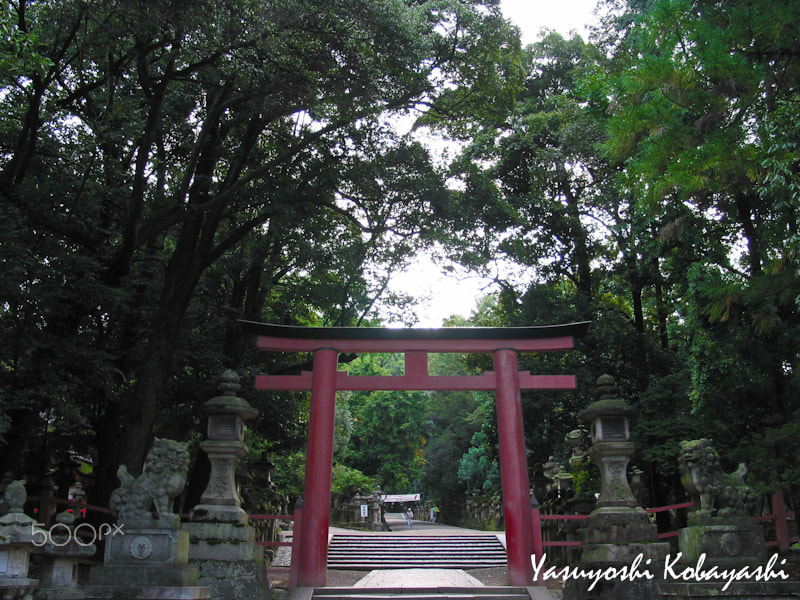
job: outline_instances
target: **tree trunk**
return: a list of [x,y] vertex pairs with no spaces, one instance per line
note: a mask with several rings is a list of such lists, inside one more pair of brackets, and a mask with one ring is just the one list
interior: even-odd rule
[[663,290],[662,279],[657,258],[653,258],[653,267],[655,275],[655,288],[659,336],[660,348],[665,351],[668,350],[669,343],[668,328],[668,317],[663,294]]
[[761,274],[763,270],[763,254],[761,240],[755,220],[756,220],[749,197],[744,192],[736,195],[735,202],[739,220],[742,227],[743,236],[747,239],[748,251],[748,256],[751,274],[753,276]]
[[146,359],[137,374],[137,382],[127,412],[124,435],[125,442],[122,451],[122,461],[132,473],[140,473],[146,453],[152,444],[153,431],[158,411],[161,406],[166,384],[172,372],[173,361],[172,360],[175,344],[173,340],[168,339],[169,335],[154,328],[153,332],[155,336],[151,341]]
[[138,473],[141,469],[145,456],[152,443],[154,428],[168,382],[173,372],[175,351],[179,344],[183,320],[202,274],[208,265],[206,260],[207,252],[196,235],[202,225],[202,219],[194,218],[184,223],[179,242],[168,265],[159,308],[153,317],[148,337],[149,341],[145,358],[136,372],[136,382],[126,411],[123,435],[124,443],[118,455],[120,464],[125,464],[132,473]]

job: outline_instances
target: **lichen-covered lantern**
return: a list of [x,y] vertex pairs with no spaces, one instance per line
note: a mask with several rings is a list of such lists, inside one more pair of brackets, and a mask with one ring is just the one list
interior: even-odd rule
[[65,511],[56,515],[55,519],[56,523],[49,532],[49,542],[38,548],[40,562],[39,569],[40,587],[36,595],[36,600],[83,600],[86,596],[85,592],[78,588],[78,573],[80,560],[92,557],[96,551],[94,543],[87,542],[82,540],[76,530],[74,513]]
[[630,440],[630,418],[636,415],[636,409],[630,406],[622,399],[617,397],[617,390],[614,378],[608,374],[598,377],[596,391],[598,399],[583,411],[579,416],[589,427],[592,443],[603,442],[617,442]]
[[[643,564],[656,564],[664,560],[669,550],[669,543],[659,542],[657,529],[632,493],[627,475],[629,461],[636,445],[630,441],[630,422],[637,411],[618,396],[614,379],[607,374],[597,379],[597,399],[578,415],[591,433],[592,445],[588,452],[589,457],[598,466],[601,477],[601,487],[598,499],[582,530],[581,563],[588,568],[629,568],[637,559]],[[619,579],[619,585],[609,582],[603,597],[613,598],[632,597],[627,591],[630,582]],[[635,593],[635,597],[655,597],[659,594],[653,581],[640,582],[643,587]]]
[[577,415],[589,428],[592,444],[588,454],[598,467],[601,475],[601,489],[597,507],[610,506],[636,506],[637,502],[631,491],[627,477],[627,468],[629,460],[635,449],[635,445],[630,440],[630,419],[636,415],[637,411],[618,396],[614,378],[609,375],[603,375],[597,379],[597,390],[598,399]]
[[244,421],[255,417],[258,413],[246,400],[235,395],[241,387],[239,375],[234,370],[228,370],[222,373],[218,387],[221,394],[212,398],[205,403],[203,409],[208,416],[207,433],[208,440],[229,440],[244,441]]
[[369,498],[369,510],[371,517],[371,522],[370,526],[372,531],[381,531],[383,527],[381,516],[382,510],[382,497],[383,493],[378,485]]
[[241,387],[239,375],[230,369],[221,374],[218,389],[221,393],[207,401],[203,408],[208,417],[207,434],[208,439],[199,445],[205,451],[211,464],[209,483],[201,498],[201,504],[193,509],[191,519],[196,521],[247,523],[247,514],[241,507],[241,499],[238,492],[235,477],[236,467],[242,458],[249,453],[244,441],[244,421],[255,417],[258,413],[246,400],[235,395]]
[[47,532],[39,528],[37,523],[22,511],[28,495],[21,481],[11,481],[6,487],[3,498],[8,512],[0,517],[0,598],[29,598],[38,586],[39,580],[28,578],[28,572],[31,550],[37,542],[47,539]]

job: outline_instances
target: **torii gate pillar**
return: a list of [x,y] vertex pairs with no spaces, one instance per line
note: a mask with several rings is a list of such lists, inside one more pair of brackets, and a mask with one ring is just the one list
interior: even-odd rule
[[[535,375],[518,371],[518,352],[541,352],[571,349],[576,336],[584,335],[589,323],[579,323],[542,327],[498,328],[387,329],[377,328],[306,328],[243,322],[245,328],[258,334],[258,347],[265,351],[314,352],[314,370],[296,375],[276,376],[264,375],[256,377],[256,388],[262,390],[311,390],[311,402],[303,513],[292,558],[297,587],[324,587],[326,578],[336,391],[341,390],[484,390],[496,392],[509,585],[533,586],[532,556],[534,535],[520,390],[560,390],[575,389],[575,377],[570,375]],[[405,374],[401,376],[352,376],[337,370],[339,352],[352,353],[389,352],[405,354]],[[493,353],[495,371],[469,376],[441,376],[428,374],[427,356],[428,352],[447,353]]]
[[301,587],[324,587],[326,579],[328,534],[330,515],[330,503],[335,420],[336,375],[338,363],[338,351],[331,349],[319,349],[314,354],[314,367],[312,382],[306,465],[303,517],[299,533],[298,557],[298,582]]
[[531,559],[533,552],[533,526],[530,506],[531,502],[520,388],[517,355],[515,351],[503,349],[494,352],[494,366],[497,378],[496,405],[504,512],[509,584],[513,586],[530,586],[533,578],[533,569]]

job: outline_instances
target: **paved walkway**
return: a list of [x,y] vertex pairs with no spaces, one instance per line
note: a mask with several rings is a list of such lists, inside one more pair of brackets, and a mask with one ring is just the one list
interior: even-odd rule
[[[413,568],[409,569],[376,570],[370,571],[354,583],[346,584],[355,588],[429,588],[484,587],[484,583],[463,570],[455,569],[422,569]],[[425,521],[413,520],[410,530],[402,513],[386,513],[385,518],[392,532],[375,532],[334,527],[329,528],[329,539],[334,535],[385,535],[389,533],[399,535],[417,535],[478,534],[497,537],[505,547],[505,531],[486,531],[469,529]],[[544,600],[561,598],[557,590],[542,588],[528,588],[533,600]],[[282,547],[272,564],[289,566],[291,559],[291,547]],[[337,571],[329,570],[329,579],[335,579],[334,575]]]
[[484,587],[484,583],[462,570],[450,569],[423,569],[413,568],[411,569],[377,570],[371,571],[354,585],[355,588],[396,588],[403,589],[449,587]]
[[329,528],[329,539],[335,534],[347,535],[357,534],[361,535],[373,533],[377,535],[384,535],[388,533],[403,535],[428,535],[467,534],[496,536],[505,547],[505,531],[486,531],[464,528],[438,523],[433,523],[426,521],[414,520],[409,530],[406,519],[401,513],[385,513],[386,521],[392,532],[373,532],[366,530],[358,530],[333,527]]

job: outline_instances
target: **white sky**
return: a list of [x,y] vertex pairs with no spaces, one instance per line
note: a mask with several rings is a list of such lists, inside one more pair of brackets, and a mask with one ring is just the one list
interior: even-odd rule
[[593,21],[593,12],[598,0],[501,0],[501,8],[505,17],[520,28],[523,45],[535,42],[542,28],[547,28],[555,30],[563,35],[567,35],[573,30],[586,37],[584,27]]
[[[409,270],[394,277],[391,288],[401,290],[423,299],[416,309],[420,320],[416,327],[440,327],[445,319],[453,315],[469,317],[475,307],[478,298],[493,291],[490,281],[476,277],[459,278],[446,276],[428,257],[421,256]],[[501,0],[501,8],[506,18],[520,28],[523,46],[536,41],[542,28],[552,29],[567,36],[573,30],[587,38],[585,26],[594,21],[593,14],[597,0]]]

